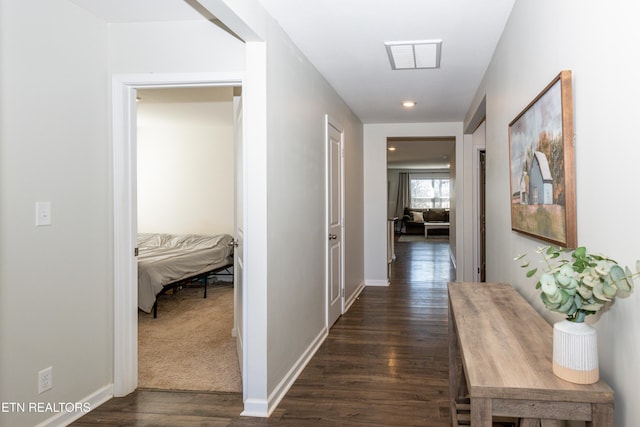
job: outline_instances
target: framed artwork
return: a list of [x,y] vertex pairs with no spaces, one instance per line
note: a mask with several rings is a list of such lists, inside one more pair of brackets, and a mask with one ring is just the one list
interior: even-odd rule
[[577,247],[574,146],[571,71],[562,71],[509,125],[511,212],[512,230],[540,239],[559,246],[572,248]]

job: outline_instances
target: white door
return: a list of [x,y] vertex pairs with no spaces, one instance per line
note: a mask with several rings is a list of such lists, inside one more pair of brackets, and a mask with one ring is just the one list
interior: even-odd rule
[[233,109],[234,107],[234,149],[235,199],[234,262],[234,326],[233,333],[236,338],[236,346],[240,369],[242,374],[243,364],[243,302],[243,292],[244,288],[243,277],[243,247],[244,234],[243,219],[243,136],[242,99],[240,93],[240,88],[234,88]]
[[328,157],[327,174],[327,187],[328,191],[327,200],[328,237],[327,254],[327,328],[331,327],[342,313],[343,309],[343,236],[343,170],[342,166],[343,152],[343,136],[342,131],[327,119],[326,129]]

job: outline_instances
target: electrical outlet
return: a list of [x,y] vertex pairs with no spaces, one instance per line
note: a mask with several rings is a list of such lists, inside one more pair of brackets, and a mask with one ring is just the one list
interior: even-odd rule
[[38,395],[46,391],[51,389],[53,387],[52,378],[52,366],[44,369],[38,372]]

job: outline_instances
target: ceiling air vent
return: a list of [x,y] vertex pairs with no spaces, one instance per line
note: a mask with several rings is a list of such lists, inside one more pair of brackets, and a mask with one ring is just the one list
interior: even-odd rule
[[440,67],[440,61],[442,40],[439,39],[435,40],[409,41],[385,42],[385,46],[388,54],[392,69],[394,70],[415,69],[427,69]]

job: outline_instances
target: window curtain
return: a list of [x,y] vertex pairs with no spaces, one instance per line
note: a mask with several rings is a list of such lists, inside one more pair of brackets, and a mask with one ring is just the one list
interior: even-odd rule
[[410,178],[409,173],[403,172],[399,172],[398,190],[396,204],[396,216],[401,219],[403,216],[405,207],[410,207]]

